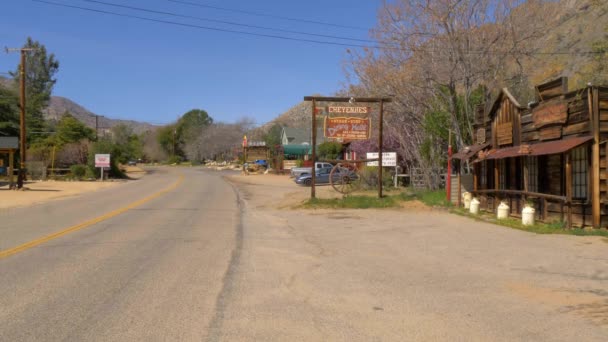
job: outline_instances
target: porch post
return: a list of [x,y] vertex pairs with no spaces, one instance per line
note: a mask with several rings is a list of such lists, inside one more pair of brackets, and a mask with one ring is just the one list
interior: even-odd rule
[[572,179],[571,151],[565,152],[566,160],[566,187],[567,209],[567,227],[570,228],[572,227],[572,188],[573,184]]
[[14,164],[14,151],[12,150],[10,150],[9,155],[9,167],[8,171],[9,185],[9,189],[13,189],[14,184],[13,180]]
[[494,162],[494,186],[495,190],[494,203],[494,208],[495,210],[498,206],[498,193],[500,181],[499,178],[499,167],[500,159],[496,159]]
[[462,173],[461,166],[462,160],[457,161],[458,169],[457,181],[458,185],[458,196],[457,203],[459,208],[461,205],[462,192],[461,187],[462,189],[461,182],[461,171]]
[[593,134],[592,153],[592,173],[591,171],[592,179],[591,196],[592,208],[592,224],[594,228],[599,228],[601,219],[600,202],[600,145],[599,100],[599,93],[597,88],[593,88],[592,93],[592,125],[591,125]]

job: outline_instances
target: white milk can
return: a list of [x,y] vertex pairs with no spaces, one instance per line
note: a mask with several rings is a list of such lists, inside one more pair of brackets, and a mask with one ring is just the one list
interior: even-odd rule
[[522,211],[522,224],[525,225],[534,225],[535,221],[535,210],[533,207],[529,206],[525,206]]
[[465,209],[469,209],[470,207],[471,202],[472,198],[472,194],[470,192],[466,192],[462,194],[464,206]]
[[505,202],[501,202],[497,209],[497,218],[500,219],[504,219],[508,218],[509,214],[509,207]]
[[471,214],[477,214],[479,213],[479,209],[480,203],[478,199],[477,198],[473,198],[470,203],[470,207],[469,210]]

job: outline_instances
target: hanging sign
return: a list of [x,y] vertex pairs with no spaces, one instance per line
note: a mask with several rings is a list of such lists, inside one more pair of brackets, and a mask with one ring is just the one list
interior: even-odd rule
[[[366,140],[370,138],[371,123],[369,118],[343,117],[325,117],[324,122],[324,136],[330,139],[353,140]],[[344,108],[358,108],[356,107],[341,107]],[[363,109],[367,107],[359,107]]]

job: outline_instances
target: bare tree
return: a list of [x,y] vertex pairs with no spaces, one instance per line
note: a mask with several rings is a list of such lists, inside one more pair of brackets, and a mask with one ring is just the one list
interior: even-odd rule
[[[531,57],[537,48],[535,42],[543,32],[545,20],[538,20],[541,12],[547,8],[542,0],[528,0],[522,4],[521,0],[400,0],[384,4],[378,15],[378,24],[372,33],[381,48],[376,51],[351,52],[351,58],[346,65],[347,74],[352,80],[347,92],[355,94],[393,96],[395,100],[387,109],[386,121],[388,129],[393,131],[401,142],[404,157],[424,168],[440,169],[445,158],[445,137],[429,137],[424,129],[429,113],[440,111],[449,114],[449,128],[454,134],[456,148],[470,143],[473,135],[474,105],[472,94],[482,85],[487,89],[499,88],[506,85],[523,84],[525,80],[524,60]],[[431,146],[423,157],[420,150],[423,143]],[[486,100],[490,98],[490,92],[485,93]]]

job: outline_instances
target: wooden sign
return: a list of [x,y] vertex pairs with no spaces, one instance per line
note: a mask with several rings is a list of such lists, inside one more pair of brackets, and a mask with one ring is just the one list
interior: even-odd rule
[[513,140],[513,126],[512,122],[508,122],[510,123],[497,124],[497,135],[498,145],[503,145],[512,144]]
[[539,139],[543,141],[546,140],[550,140],[557,139],[561,138],[562,134],[562,127],[560,126],[550,126],[552,127],[547,127],[540,130],[539,133]]
[[341,117],[325,117],[324,124],[324,134],[326,138],[348,140],[366,140],[370,138],[371,123],[369,118]]
[[486,132],[485,128],[480,128],[477,130],[476,139],[476,143],[478,144],[482,144],[486,142]]
[[372,108],[368,107],[364,107],[344,106],[328,106],[327,109],[327,113],[330,114],[369,114]]
[[559,103],[557,104],[542,104],[535,108],[532,115],[534,124],[536,128],[540,128],[552,124],[566,124],[568,115],[567,107],[567,103]]

